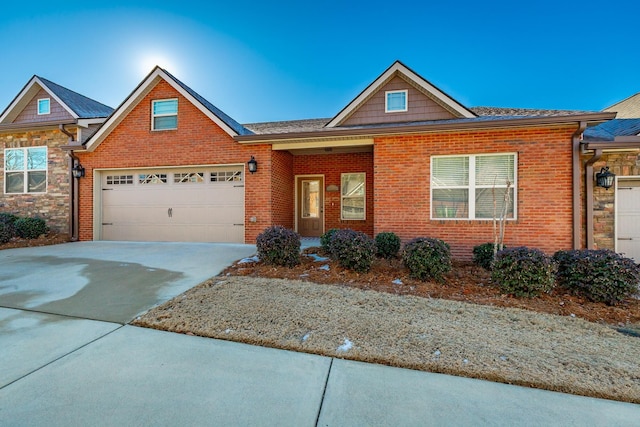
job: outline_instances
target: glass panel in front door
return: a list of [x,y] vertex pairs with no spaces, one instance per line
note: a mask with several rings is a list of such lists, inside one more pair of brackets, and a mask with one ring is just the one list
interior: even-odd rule
[[302,210],[301,214],[302,218],[319,218],[320,214],[319,185],[319,180],[304,180],[302,183]]

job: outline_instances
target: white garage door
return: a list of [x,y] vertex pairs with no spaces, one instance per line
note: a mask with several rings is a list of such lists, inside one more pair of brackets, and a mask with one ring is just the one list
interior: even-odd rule
[[634,259],[637,263],[640,262],[640,179],[636,180],[625,180],[619,179],[617,190],[617,248],[617,252],[622,253],[626,256]]
[[244,242],[244,177],[243,166],[227,166],[225,167],[206,167],[183,169],[170,169],[118,171],[103,171],[101,175],[102,187],[102,240],[145,241]]

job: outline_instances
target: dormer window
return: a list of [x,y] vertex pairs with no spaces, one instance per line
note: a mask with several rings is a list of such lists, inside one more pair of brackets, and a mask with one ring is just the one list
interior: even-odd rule
[[152,130],[170,130],[177,129],[178,99],[166,99],[164,100],[156,100],[152,101]]
[[48,98],[44,98],[42,99],[38,99],[37,102],[37,114],[40,115],[45,115],[50,114],[50,99]]
[[396,91],[385,91],[385,113],[398,112],[404,112],[408,110],[408,90],[400,90]]

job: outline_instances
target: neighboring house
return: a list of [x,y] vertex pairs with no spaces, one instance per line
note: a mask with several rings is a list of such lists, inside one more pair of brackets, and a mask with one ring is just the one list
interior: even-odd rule
[[[604,110],[617,112],[616,118],[589,129],[584,134],[582,159],[585,165],[587,179],[586,194],[586,246],[590,248],[603,248],[612,249],[640,261],[640,92]],[[595,176],[607,170],[615,175],[612,188],[608,189],[594,187]]]
[[69,138],[82,142],[92,135],[113,109],[38,76],[33,76],[0,116],[0,142],[2,161],[0,211],[25,216],[37,216],[45,219],[49,227],[56,232],[74,234],[70,227],[72,214],[70,210],[73,187],[70,183],[71,163],[68,154],[59,147],[67,144]]
[[[80,240],[144,240],[240,242],[254,243],[257,235],[267,227],[276,224],[297,230],[303,236],[318,236],[330,228],[352,228],[373,236],[382,231],[394,231],[405,241],[418,236],[439,237],[450,244],[455,257],[469,260],[473,246],[493,240],[494,198],[499,212],[508,193],[506,245],[525,245],[549,252],[586,246],[584,187],[585,171],[581,162],[581,137],[586,128],[614,118],[616,113],[465,107],[400,62],[395,62],[333,118],[241,125],[161,68],[155,68],[87,141],[71,142],[66,148],[79,159],[87,174],[80,181]],[[252,158],[258,163],[255,173],[248,173],[247,164]]]

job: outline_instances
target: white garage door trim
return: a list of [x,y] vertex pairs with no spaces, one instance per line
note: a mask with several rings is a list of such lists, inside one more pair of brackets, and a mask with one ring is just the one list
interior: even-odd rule
[[[211,241],[244,243],[244,164],[226,164],[222,165],[203,165],[172,167],[163,166],[131,169],[106,169],[94,170],[94,240],[104,240]],[[124,219],[124,213],[138,212],[134,222]],[[128,180],[124,182],[117,178],[127,176]],[[116,207],[125,206],[124,210]]]
[[[622,177],[616,177],[615,212],[615,248],[616,252],[623,253],[628,257],[634,258],[636,262],[640,262],[640,209],[633,209],[629,211],[627,207],[634,204],[638,205],[640,200],[636,195],[640,194],[640,176],[626,176]],[[624,226],[625,230],[621,230]]]

